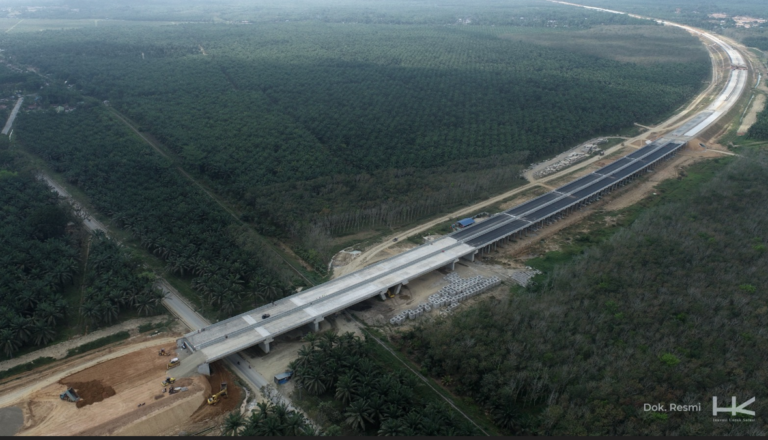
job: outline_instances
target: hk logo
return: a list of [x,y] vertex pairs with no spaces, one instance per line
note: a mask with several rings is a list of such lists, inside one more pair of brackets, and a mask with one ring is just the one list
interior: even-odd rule
[[719,413],[723,412],[727,413],[730,412],[732,416],[735,416],[737,413],[754,416],[756,412],[744,409],[746,407],[755,402],[755,397],[748,400],[740,405],[737,406],[736,396],[732,396],[732,405],[729,407],[718,407],[718,402],[717,397],[713,397],[713,416],[715,416]]

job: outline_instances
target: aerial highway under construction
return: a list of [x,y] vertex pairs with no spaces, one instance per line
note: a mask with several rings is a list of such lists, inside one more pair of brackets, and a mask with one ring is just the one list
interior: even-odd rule
[[311,325],[316,329],[324,318],[362,301],[378,296],[385,300],[387,291],[397,294],[402,286],[412,280],[432,271],[443,268],[452,269],[459,259],[473,260],[478,253],[488,252],[498,245],[525,235],[560,219],[571,212],[600,199],[603,195],[644,175],[665,160],[676,154],[686,144],[713,124],[734,106],[746,86],[748,78],[745,61],[741,54],[724,41],[716,36],[674,23],[659,22],[663,24],[682,28],[718,45],[729,58],[732,68],[725,87],[707,108],[693,116],[670,133],[614,162],[543,195],[493,216],[485,221],[422,245],[359,270],[250,311],[219,322],[187,334],[178,340],[179,347],[186,346],[192,353],[186,361],[200,365],[198,371],[208,374],[210,363],[255,345],[268,352],[270,343],[279,335],[305,325]]

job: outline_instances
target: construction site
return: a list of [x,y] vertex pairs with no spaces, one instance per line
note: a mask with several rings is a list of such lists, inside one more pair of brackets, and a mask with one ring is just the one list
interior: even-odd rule
[[[246,391],[238,384],[239,379],[225,367],[225,360],[239,356],[245,365],[269,379],[280,375],[295,358],[307,327],[296,327],[279,334],[260,348],[251,346],[233,355],[226,350],[209,365],[210,375],[197,374],[198,361],[188,360],[189,353],[177,346],[177,341],[189,330],[180,328],[155,336],[140,336],[87,353],[55,362],[47,367],[15,376],[0,382],[0,435],[177,435],[221,432],[214,429],[228,412],[245,406]],[[645,198],[654,196],[655,185],[664,180],[678,178],[684,174],[684,167],[696,161],[733,154],[725,147],[707,141],[726,129],[726,122],[720,122],[686,142],[680,141],[679,153],[635,184],[615,190],[552,224],[490,247],[470,260],[459,254],[451,265],[415,275],[393,288],[385,283],[369,297],[309,323],[317,331],[360,332],[360,324],[349,317],[348,310],[367,324],[393,331],[415,325],[422,319],[445,316],[486,296],[507,293],[511,285],[525,285],[539,272],[526,265],[527,260],[559,248],[569,238],[563,231],[571,227],[589,229],[581,222],[597,212],[606,225],[615,220],[618,211]],[[511,209],[517,203],[537,198],[547,191],[585,177],[658,139],[674,125],[655,127],[642,135],[606,150],[599,147],[605,139],[592,140],[529,170],[532,185],[498,199],[500,209]],[[401,232],[368,249],[341,252],[332,264],[337,276],[356,271],[417,247],[401,238],[426,232],[432,225],[426,223],[411,231]],[[456,233],[466,226],[482,227],[489,219],[487,202],[481,209],[470,208],[452,217],[451,221],[470,215],[465,225],[457,221]],[[242,320],[250,327],[271,317],[260,312]],[[223,333],[223,341],[203,341],[211,345],[231,342],[230,333]],[[289,382],[278,389],[289,397],[294,383]],[[702,110],[693,102],[687,112]],[[281,318],[273,311],[272,321]],[[371,285],[365,279],[358,284]]]
[[56,362],[47,368],[13,377],[0,384],[0,419],[20,426],[6,426],[3,435],[40,436],[91,436],[120,435],[124,436],[173,435],[185,432],[193,434],[198,427],[206,427],[241,404],[243,393],[234,376],[219,363],[213,364],[211,376],[174,377],[174,368],[167,368],[176,357],[175,333],[159,339],[142,336],[80,356]]

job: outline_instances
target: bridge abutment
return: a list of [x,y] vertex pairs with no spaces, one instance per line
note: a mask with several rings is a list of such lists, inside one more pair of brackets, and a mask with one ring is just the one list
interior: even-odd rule
[[204,363],[200,365],[199,365],[197,369],[198,373],[208,376],[212,375],[211,374],[210,364],[208,363]]

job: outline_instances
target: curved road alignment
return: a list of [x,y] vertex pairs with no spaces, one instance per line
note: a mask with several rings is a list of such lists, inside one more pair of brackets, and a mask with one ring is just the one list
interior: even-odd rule
[[[501,240],[507,240],[515,234],[526,233],[558,219],[566,213],[599,198],[603,194],[633,179],[675,153],[688,141],[703,131],[731,109],[746,86],[747,71],[738,69],[732,71],[725,88],[710,105],[667,136],[619,160],[624,162],[619,168],[611,164],[593,173],[597,177],[576,179],[584,185],[572,187],[574,182],[533,200],[547,199],[541,205],[512,217],[512,212],[532,202],[527,202],[502,214],[510,218],[485,222],[381,261],[373,265],[259,308],[186,335],[180,341],[186,342],[193,351],[201,351],[209,362],[228,356],[259,343],[266,352],[273,337],[308,323],[319,323],[324,317],[357,303],[395,288],[420,275],[456,262],[461,258],[473,259],[475,253],[489,249]],[[732,47],[713,35],[683,25],[655,20],[660,23],[679,27],[708,39],[719,45],[727,54],[733,66],[744,66],[743,57]],[[567,194],[563,192],[563,188],[570,188]],[[613,13],[622,13],[617,11],[604,10]],[[467,238],[460,235],[466,231]]]

